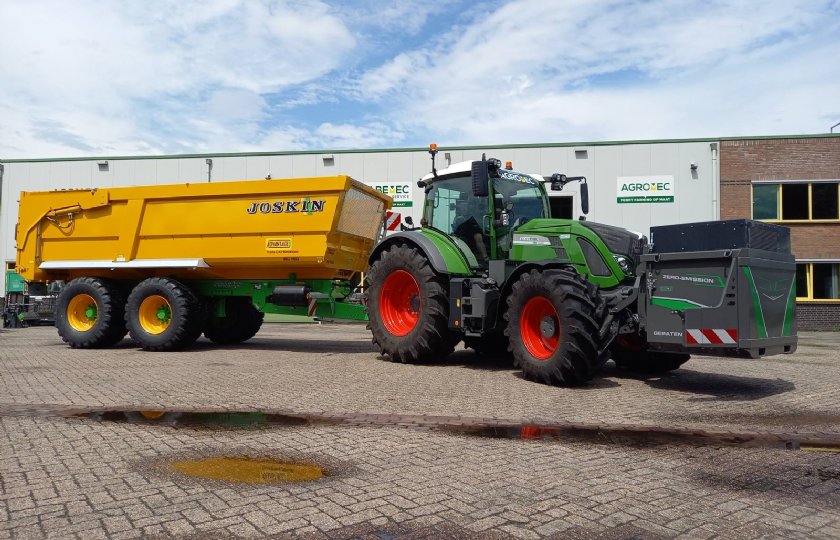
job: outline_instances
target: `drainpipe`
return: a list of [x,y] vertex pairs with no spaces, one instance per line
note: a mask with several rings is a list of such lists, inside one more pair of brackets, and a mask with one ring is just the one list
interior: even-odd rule
[[207,173],[208,183],[210,183],[211,182],[212,176],[213,160],[210,158],[206,158],[205,162],[206,162],[208,170],[207,169]]
[[719,172],[718,165],[718,143],[716,142],[710,144],[710,148],[712,156],[712,170],[713,192],[713,197],[712,199],[714,211],[714,220],[720,220],[720,205],[719,207],[720,197]]

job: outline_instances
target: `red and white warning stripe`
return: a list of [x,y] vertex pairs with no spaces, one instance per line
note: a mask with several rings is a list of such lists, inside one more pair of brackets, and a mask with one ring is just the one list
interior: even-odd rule
[[386,229],[389,231],[395,231],[399,226],[401,222],[401,214],[398,212],[386,211]]
[[317,300],[314,298],[310,298],[308,304],[308,316],[312,317],[315,315],[317,304]]
[[690,345],[715,344],[736,344],[738,339],[737,329],[686,329],[686,343]]

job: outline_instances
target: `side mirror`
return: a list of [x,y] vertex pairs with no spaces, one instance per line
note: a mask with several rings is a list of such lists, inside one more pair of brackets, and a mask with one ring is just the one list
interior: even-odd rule
[[580,186],[581,205],[581,209],[584,214],[588,214],[589,210],[589,201],[588,188],[588,184],[582,183]]
[[489,178],[488,164],[486,160],[472,161],[472,186],[473,196],[478,197],[484,197],[488,196],[489,192],[488,184]]

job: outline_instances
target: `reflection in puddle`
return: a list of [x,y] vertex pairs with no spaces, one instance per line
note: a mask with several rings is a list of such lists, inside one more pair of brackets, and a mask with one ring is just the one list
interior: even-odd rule
[[303,463],[288,463],[276,460],[228,457],[211,457],[206,458],[173,462],[170,466],[175,470],[187,476],[222,481],[261,484],[290,483],[317,480],[322,478],[325,474],[322,468],[316,465]]

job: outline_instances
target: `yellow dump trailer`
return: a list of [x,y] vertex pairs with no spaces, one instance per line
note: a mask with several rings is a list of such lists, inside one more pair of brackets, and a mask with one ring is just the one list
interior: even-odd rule
[[349,303],[353,276],[365,269],[369,253],[381,233],[385,210],[391,206],[391,198],[346,176],[21,193],[17,235],[17,271],[30,281],[69,280],[57,301],[56,324],[62,337],[73,347],[112,346],[129,332],[145,349],[166,350],[187,346],[203,332],[214,341],[227,344],[246,340],[257,332],[264,312],[364,318],[362,305]]

